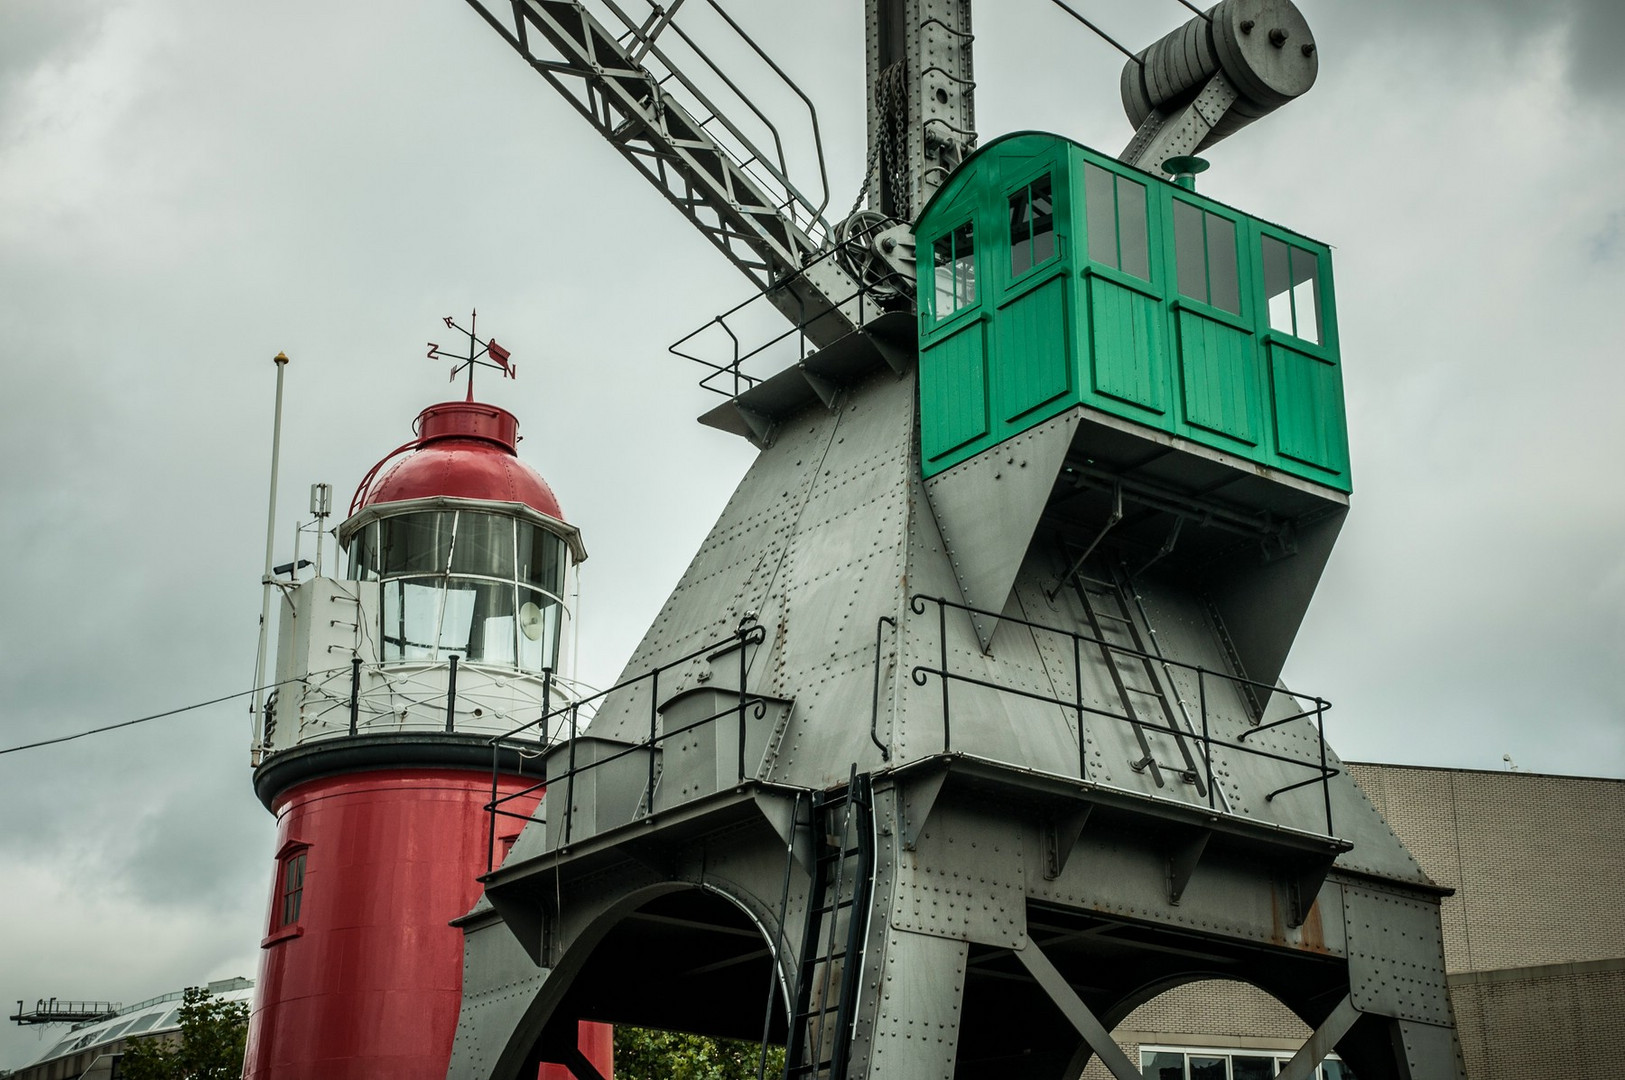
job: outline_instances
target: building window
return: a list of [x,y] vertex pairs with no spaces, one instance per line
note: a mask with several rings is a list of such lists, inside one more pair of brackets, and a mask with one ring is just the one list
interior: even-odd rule
[[1052,182],[1049,173],[1024,186],[1009,197],[1011,261],[1012,277],[1018,276],[1030,269],[1051,259],[1056,253]]
[[1262,263],[1269,324],[1270,328],[1316,344],[1322,343],[1320,324],[1320,287],[1318,277],[1318,258],[1314,253],[1266,235],[1262,240]]
[[298,924],[301,909],[307,856],[306,851],[302,849],[284,856],[282,860],[278,878],[278,888],[273,931]]
[[1240,315],[1239,268],[1235,224],[1227,218],[1202,209],[1180,199],[1175,199],[1173,207],[1178,290],[1182,295],[1235,315]]
[[976,303],[977,297],[974,252],[974,227],[972,222],[967,222],[934,242],[933,249],[935,292],[934,315],[940,320]]
[[[1161,1047],[1142,1047],[1140,1057],[1142,1071],[1149,1080],[1269,1080],[1283,1070],[1292,1055],[1271,1052],[1194,1049]],[[1318,1080],[1357,1080],[1352,1070],[1334,1055],[1329,1055],[1313,1075]]]
[[1084,169],[1089,255],[1093,262],[1113,268],[1149,282],[1149,243],[1145,185],[1086,162]]

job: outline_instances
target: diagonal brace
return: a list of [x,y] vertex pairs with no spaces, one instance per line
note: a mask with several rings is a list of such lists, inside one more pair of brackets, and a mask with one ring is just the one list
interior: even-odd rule
[[1098,1056],[1117,1080],[1145,1080],[1144,1076],[1112,1038],[1101,1022],[1078,996],[1064,977],[1030,938],[1028,944],[1013,953]]
[[1316,1067],[1346,1034],[1361,1014],[1354,1005],[1351,997],[1346,996],[1278,1074],[1277,1080],[1308,1080],[1315,1075]]

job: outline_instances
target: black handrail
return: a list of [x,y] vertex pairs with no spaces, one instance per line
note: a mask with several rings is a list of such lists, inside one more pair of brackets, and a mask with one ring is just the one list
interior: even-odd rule
[[[809,269],[836,255],[841,245],[832,246],[810,260],[793,274],[776,282],[767,290],[756,293],[706,322],[668,347],[669,353],[711,369],[699,382],[700,387],[725,396],[738,397],[742,387],[747,390],[765,380],[743,373],[742,365],[794,334],[803,333],[813,323],[830,316],[830,310],[799,319],[784,331],[741,355],[739,338],[725,321],[750,305],[766,298],[772,291],[785,289],[792,281],[805,276]],[[693,355],[681,348],[713,326],[719,326],[732,340],[732,360],[722,364]],[[871,288],[860,283],[853,293],[833,302],[833,307],[837,312],[855,300],[858,304],[858,326],[865,324]],[[880,220],[847,238],[845,242],[866,237],[893,223]],[[733,393],[710,385],[718,375],[733,375]],[[884,278],[889,281],[904,281],[904,274],[893,271]]]
[[[1157,731],[1198,740],[1203,748],[1209,806],[1216,808],[1213,778],[1212,749],[1218,747],[1315,771],[1316,775],[1267,793],[1267,802],[1284,793],[1317,783],[1322,785],[1327,836],[1334,836],[1328,779],[1342,772],[1327,765],[1324,717],[1331,704],[1325,699],[1116,644],[1098,637],[982,609],[940,597],[916,594],[909,598],[912,612],[924,616],[927,603],[938,605],[938,667],[921,664],[913,666],[909,675],[916,686],[925,686],[933,675],[941,681],[943,724],[943,753],[952,752],[950,686],[952,682],[965,683],[1075,711],[1078,717],[1079,779],[1087,780],[1084,716],[1093,715],[1129,724],[1138,729]],[[949,608],[1071,638],[1073,645],[1074,697],[1070,700],[1001,684],[951,670],[948,657],[946,614]],[[1081,650],[1085,643],[1106,651],[1188,670],[1197,676],[1201,734],[1166,724],[1140,719],[1131,710],[1121,713],[1088,705],[1083,702]],[[1236,685],[1258,687],[1302,701],[1314,702],[1313,707],[1264,726],[1271,727],[1311,716],[1316,718],[1319,741],[1319,764],[1247,745],[1242,741],[1258,727],[1243,733],[1234,743],[1216,738],[1210,733],[1206,682],[1211,677]]]
[[[533,814],[504,809],[506,804],[544,790],[551,784],[565,783],[564,843],[569,844],[572,833],[574,777],[641,751],[648,751],[649,770],[645,814],[653,813],[656,766],[653,752],[661,742],[732,715],[738,720],[737,782],[745,781],[745,745],[748,716],[759,720],[766,716],[767,699],[747,692],[747,647],[764,643],[767,630],[748,616],[729,637],[714,641],[684,655],[622,681],[594,695],[551,709],[545,707],[540,717],[487,740],[492,748],[492,775],[491,798],[483,807],[489,816],[487,873],[495,868],[495,826],[497,815],[534,823],[541,820]],[[736,702],[713,714],[677,728],[661,729],[659,722],[659,683],[661,673],[704,656],[714,659],[736,649],[739,654],[739,683]],[[580,711],[585,707],[647,680],[650,684],[650,729],[648,739],[629,744],[602,759],[578,766],[574,756],[580,732]],[[499,795],[499,757],[502,747],[516,745],[515,738],[538,726],[546,749],[551,720],[568,715],[568,758],[566,772],[505,795]]]

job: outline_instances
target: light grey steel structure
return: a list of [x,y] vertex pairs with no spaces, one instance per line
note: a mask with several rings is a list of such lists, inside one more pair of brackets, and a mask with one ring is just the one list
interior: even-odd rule
[[[734,403],[760,454],[610,693],[523,731],[520,741],[563,720],[575,736],[545,749],[545,819],[528,824],[467,917],[463,1007],[449,1076],[508,1080],[553,1060],[596,1080],[575,1048],[577,1020],[600,1020],[787,1043],[786,1080],[1000,1075],[1071,1080],[1096,1053],[1121,1080],[1140,1075],[1106,1034],[1132,1008],[1181,982],[1218,976],[1252,982],[1283,1000],[1316,1031],[1282,1076],[1303,1080],[1332,1046],[1367,1080],[1460,1078],[1433,885],[1338,764],[1322,738],[1327,702],[1277,685],[1281,666],[1347,508],[1341,495],[1079,407],[923,481],[910,315],[877,316]],[[905,169],[881,168],[875,197],[916,212],[936,170],[970,144],[969,19],[965,0],[869,0],[871,80],[906,60]],[[923,137],[934,99],[957,143]],[[894,122],[876,105],[870,135],[882,147]],[[940,100],[939,74],[959,93]]]

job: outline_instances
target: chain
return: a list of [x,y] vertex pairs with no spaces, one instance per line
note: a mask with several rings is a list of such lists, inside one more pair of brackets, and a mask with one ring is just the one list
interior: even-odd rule
[[906,220],[912,217],[912,193],[910,189],[907,119],[908,114],[907,75],[903,62],[899,61],[883,74],[882,82],[887,88],[889,107],[885,109],[882,122],[882,138],[889,136],[889,153],[882,158],[883,163],[890,163],[883,180],[889,180],[893,207],[897,212],[895,216]]
[[855,198],[847,217],[857,213],[863,203],[870,178],[879,175],[882,184],[888,184],[894,207],[907,207],[909,203],[907,185],[906,148],[906,125],[897,108],[906,109],[906,75],[903,61],[897,61],[880,73],[875,90],[878,127],[870,149],[870,154]]

